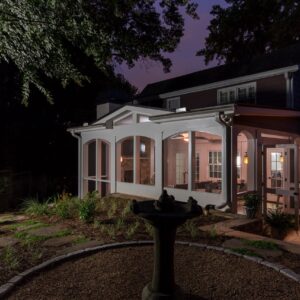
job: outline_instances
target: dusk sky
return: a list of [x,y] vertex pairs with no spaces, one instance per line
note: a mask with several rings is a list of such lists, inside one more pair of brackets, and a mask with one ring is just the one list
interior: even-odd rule
[[181,41],[175,52],[166,56],[171,58],[173,65],[170,73],[164,73],[162,65],[152,61],[142,62],[138,62],[134,68],[129,69],[124,65],[118,67],[117,72],[122,73],[129,82],[135,86],[141,91],[147,84],[158,81],[182,75],[210,67],[214,66],[213,62],[206,66],[205,66],[203,57],[195,56],[196,52],[204,46],[205,38],[208,34],[207,27],[211,18],[210,12],[213,5],[216,4],[225,5],[225,0],[197,0],[198,5],[198,14],[201,20],[194,20],[190,17],[186,17],[185,33]]

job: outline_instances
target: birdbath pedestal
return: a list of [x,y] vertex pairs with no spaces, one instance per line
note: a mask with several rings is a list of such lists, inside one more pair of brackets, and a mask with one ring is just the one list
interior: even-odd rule
[[137,202],[138,201],[133,200],[131,210],[132,208],[133,213],[144,219],[154,227],[154,267],[152,281],[144,287],[142,294],[142,300],[148,300],[171,299],[182,299],[182,293],[180,287],[175,284],[174,277],[174,246],[177,227],[182,224],[187,220],[202,215],[202,209],[191,196],[187,202],[175,201],[174,197],[168,195],[166,191],[163,191],[163,193],[158,200],[153,200]]

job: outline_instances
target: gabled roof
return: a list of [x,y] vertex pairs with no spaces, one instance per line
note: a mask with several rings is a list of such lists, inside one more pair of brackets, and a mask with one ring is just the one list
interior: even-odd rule
[[215,67],[192,73],[166,80],[150,84],[146,86],[139,96],[139,98],[145,98],[157,95],[171,92],[185,89],[197,86],[205,85],[216,82],[223,81],[239,77],[260,73],[276,69],[280,69],[291,66],[300,65],[300,42],[280,50],[274,51],[273,53],[259,56],[246,63],[242,63],[228,64]]
[[106,128],[108,122],[112,122],[119,121],[128,117],[131,115],[136,114],[144,116],[150,116],[149,117],[165,114],[163,115],[167,114],[171,113],[171,112],[167,110],[149,107],[147,107],[136,105],[126,105],[121,107],[99,119],[95,122],[81,126],[69,128],[67,131],[72,132],[79,132],[99,129],[100,128]]
[[133,113],[143,114],[151,116],[159,115],[163,113],[171,113],[167,110],[156,108],[147,107],[135,105],[125,105],[116,110],[111,113],[106,115],[95,122],[91,125],[95,125],[102,124],[110,120],[113,120],[118,119],[123,116]]

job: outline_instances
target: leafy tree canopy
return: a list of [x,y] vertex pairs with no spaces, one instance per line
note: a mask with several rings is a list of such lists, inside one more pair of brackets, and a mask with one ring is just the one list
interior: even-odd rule
[[52,102],[52,97],[46,84],[47,80],[57,79],[65,86],[72,82],[81,84],[89,78],[83,71],[74,54],[74,47],[92,60],[99,70],[105,71],[112,66],[125,62],[131,67],[139,58],[157,61],[162,63],[166,72],[171,68],[171,61],[163,55],[165,53],[174,51],[183,34],[184,26],[184,19],[181,11],[183,7],[188,15],[197,18],[196,10],[197,6],[192,0],[131,0],[125,1],[117,0],[0,0],[0,61],[5,61],[14,64],[22,75],[22,95],[23,103],[27,104],[30,92],[30,85],[34,86]]
[[206,39],[205,48],[199,51],[198,55],[204,56],[206,64],[215,59],[229,63],[248,60],[257,55],[264,54],[276,49],[281,48],[299,41],[300,35],[300,2],[297,0],[261,0],[257,1],[249,0],[226,0],[228,5],[225,9],[218,5],[213,6],[211,13],[213,17],[208,28],[209,34]]

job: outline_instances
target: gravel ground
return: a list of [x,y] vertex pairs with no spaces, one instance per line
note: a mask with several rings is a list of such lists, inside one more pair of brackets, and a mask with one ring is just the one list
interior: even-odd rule
[[[15,290],[8,299],[67,299],[108,299],[112,300],[123,299],[131,300],[140,299],[142,288],[151,280],[153,249],[150,245],[141,247],[132,247],[105,251],[83,258],[65,263],[52,269],[39,274]],[[187,295],[186,299],[237,299],[250,300],[269,299],[292,300],[300,299],[300,285],[273,270],[241,258],[211,250],[205,250],[197,248],[177,245],[175,250],[176,262],[175,268],[177,284],[181,286]]]

